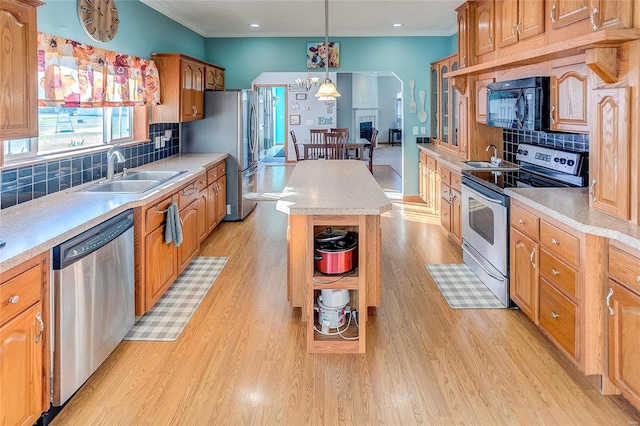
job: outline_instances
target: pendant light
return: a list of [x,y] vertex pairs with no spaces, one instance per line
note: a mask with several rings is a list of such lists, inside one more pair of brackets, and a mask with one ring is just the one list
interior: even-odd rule
[[315,96],[318,100],[323,101],[335,101],[337,97],[341,96],[338,92],[336,88],[329,77],[329,61],[330,53],[328,37],[328,0],[325,0],[325,40],[324,44],[326,52],[325,65],[325,79]]

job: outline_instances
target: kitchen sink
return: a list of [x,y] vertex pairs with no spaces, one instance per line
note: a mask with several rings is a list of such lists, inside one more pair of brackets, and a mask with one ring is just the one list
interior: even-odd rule
[[185,171],[133,171],[115,179],[102,181],[78,191],[82,192],[122,193],[143,193],[173,178],[187,172]]
[[118,180],[127,181],[149,180],[156,181],[160,181],[162,182],[167,180],[186,172],[182,171],[154,171],[129,171]]
[[516,164],[504,161],[499,164],[499,165],[491,162],[485,161],[465,161],[464,163],[468,166],[473,168],[492,169],[506,170],[511,169],[517,169],[520,167]]
[[162,182],[155,180],[113,180],[103,181],[81,190],[83,192],[99,192],[122,193],[141,193],[151,189],[156,186],[160,185]]

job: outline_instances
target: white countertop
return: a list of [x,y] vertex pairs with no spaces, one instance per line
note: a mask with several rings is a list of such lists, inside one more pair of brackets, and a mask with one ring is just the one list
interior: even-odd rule
[[293,215],[378,215],[392,209],[392,205],[366,166],[364,162],[351,160],[307,160],[298,162],[288,181],[276,206],[276,210]]
[[5,240],[7,244],[0,249],[0,273],[5,271],[49,249],[119,213],[128,209],[143,205],[154,199],[172,191],[179,185],[194,177],[210,166],[226,158],[229,154],[189,154],[174,156],[139,167],[131,170],[178,170],[187,172],[147,192],[135,194],[95,193],[77,192],[82,188],[96,183],[100,180],[43,197],[38,199],[0,210],[0,239]]
[[624,243],[640,250],[640,227],[632,223],[624,221],[589,207],[588,188],[505,188],[505,194],[518,201],[552,217],[557,220],[568,225],[581,232],[607,237]]

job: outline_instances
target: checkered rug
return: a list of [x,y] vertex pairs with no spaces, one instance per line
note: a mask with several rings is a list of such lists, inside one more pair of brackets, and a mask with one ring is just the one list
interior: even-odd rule
[[152,309],[137,321],[123,340],[168,341],[175,341],[178,337],[226,264],[228,257],[196,257],[182,273]]
[[453,309],[506,308],[499,300],[465,264],[429,264],[425,266],[442,294],[449,305]]

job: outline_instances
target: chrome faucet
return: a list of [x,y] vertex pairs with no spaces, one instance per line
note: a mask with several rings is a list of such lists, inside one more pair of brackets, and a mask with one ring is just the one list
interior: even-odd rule
[[502,160],[499,156],[498,158],[498,148],[496,145],[492,144],[491,144],[486,147],[486,152],[488,152],[492,147],[494,150],[494,154],[491,158],[491,163],[498,165],[502,162]]
[[119,145],[114,145],[108,150],[107,155],[107,179],[113,179],[115,171],[115,163],[121,163],[126,161],[124,155],[118,150],[115,148]]

